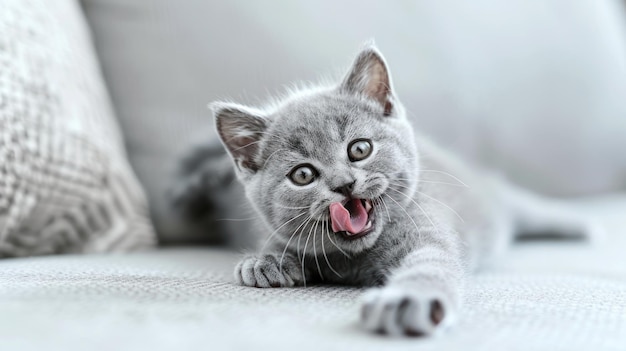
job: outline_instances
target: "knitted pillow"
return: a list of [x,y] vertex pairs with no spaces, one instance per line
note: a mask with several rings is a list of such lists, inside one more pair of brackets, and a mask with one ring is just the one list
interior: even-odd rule
[[82,14],[77,4],[70,0],[3,0],[0,13],[0,257],[5,257],[74,252],[78,253],[128,250],[152,245],[155,238],[147,213],[144,195],[125,157],[122,138],[114,117]]

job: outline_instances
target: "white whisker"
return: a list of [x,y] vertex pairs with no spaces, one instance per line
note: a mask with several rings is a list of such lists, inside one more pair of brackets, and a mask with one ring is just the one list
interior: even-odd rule
[[452,208],[446,204],[439,200],[422,192],[418,191],[416,192],[438,203],[447,208],[455,214],[463,223],[465,222],[463,218]]
[[263,245],[260,251],[264,251],[263,250],[267,245],[276,233],[283,227],[294,220],[306,214],[307,212],[305,211],[301,213],[287,221],[280,226],[270,234],[268,238]]
[[[443,202],[423,192],[415,190],[417,194],[418,193],[440,204],[445,207],[451,211],[463,222],[465,222],[463,218],[452,208]],[[393,182],[390,182],[392,185],[410,190],[411,190],[411,188],[406,186],[405,185]]]
[[[350,258],[351,258],[351,256],[338,246],[334,241],[331,234],[329,234],[328,237],[331,242],[345,257]],[[330,230],[327,231],[330,233]]]
[[[284,249],[282,253],[281,258],[279,262],[279,269],[282,275],[282,263],[286,252],[288,248],[289,244],[295,235],[299,232],[300,232],[299,237],[300,238],[302,234],[306,227],[306,224],[312,219],[315,214],[314,214],[310,216],[297,227],[292,234],[285,245]],[[299,240],[297,248],[298,251],[297,256],[299,260]]]
[[[444,185],[448,185],[452,186],[461,187],[470,188],[470,187],[464,184],[451,183],[447,182],[436,181],[424,180],[420,179],[419,182],[422,183],[440,184]],[[395,179],[397,180],[414,181],[414,179],[398,178]]]
[[336,274],[339,278],[342,278],[342,275],[337,272],[332,266],[327,256],[325,249],[324,240],[324,236],[329,234],[327,227],[327,222],[323,220],[322,225],[322,247],[323,255],[330,270]]
[[268,157],[263,164],[263,165],[264,166],[260,167],[264,169],[269,160],[277,153],[281,151],[287,150],[285,149],[279,149],[275,151],[269,156]]
[[[308,221],[303,221],[300,226],[297,227],[291,235],[286,243],[279,262],[279,270],[281,273],[282,275],[282,263],[285,255],[288,248],[289,244],[294,237],[298,232],[298,230]],[[299,252],[298,254],[298,259],[299,257]],[[309,217],[309,219],[311,218],[313,217]]]
[[286,139],[282,136],[272,133],[264,131],[258,131],[254,133],[256,134],[260,134],[272,136],[276,138],[277,139],[281,140],[285,140]]
[[[313,254],[315,258],[315,260],[318,270],[318,272],[320,275],[321,280],[323,281],[324,279],[319,263],[319,262],[316,251],[316,237],[319,221],[316,221],[315,230],[313,230]],[[312,228],[313,229],[313,225]]]
[[418,203],[413,199],[400,191],[394,189],[390,187],[389,190],[395,191],[396,192],[402,195],[411,201],[417,206],[427,219],[436,231],[439,232],[439,230],[437,226],[434,223],[428,214],[419,203]]
[[300,256],[300,243],[302,236],[302,235],[306,229],[308,222],[313,219],[313,216],[310,216],[307,220],[300,225],[295,231],[298,231],[300,228],[300,232],[298,235],[298,239],[296,247],[297,251],[297,256],[299,260]]
[[[257,131],[253,133],[256,135],[257,134],[261,134],[268,135],[272,136],[278,139],[284,139],[283,137],[269,132],[261,131]],[[237,138],[241,136],[239,135],[234,135],[234,136],[226,140],[225,142],[228,143]]]
[[254,141],[240,147],[236,148],[233,150],[231,151],[233,152],[249,147],[249,146],[257,144],[262,142],[262,140],[256,140],[258,141]]
[[388,207],[385,202],[383,198],[382,197],[382,196],[378,198],[382,204],[385,208],[387,213],[389,222],[391,222],[390,213]]
[[425,169],[423,169],[419,171],[422,172],[429,172],[440,173],[446,175],[447,175],[463,185],[469,188],[469,186],[457,177],[447,172],[439,170]]
[[306,281],[305,268],[306,254],[306,250],[311,234],[312,233],[309,233],[305,242],[305,247],[304,245],[303,251],[301,265],[303,279],[304,283],[304,287],[306,287]]
[[257,217],[245,218],[223,218],[217,219],[214,221],[248,221],[261,218],[260,216],[255,216]]
[[286,209],[308,209],[312,207],[310,206],[295,207],[283,206],[280,204],[274,204],[278,207]]
[[411,221],[414,225],[418,233],[419,238],[421,244],[422,240],[421,231],[420,231],[418,226],[410,215],[406,210],[405,208],[401,206],[398,202],[389,195],[385,193],[383,195],[387,196],[390,199],[399,206]]

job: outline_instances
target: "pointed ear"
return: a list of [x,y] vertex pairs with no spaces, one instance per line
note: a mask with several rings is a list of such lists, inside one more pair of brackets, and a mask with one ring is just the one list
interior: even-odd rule
[[215,102],[209,105],[213,111],[216,121],[216,127],[219,135],[223,143],[234,161],[238,171],[249,174],[255,173],[259,168],[257,161],[259,146],[262,136],[268,125],[267,119],[263,117],[261,112],[241,105],[230,103]]
[[379,103],[383,107],[385,116],[390,115],[393,109],[393,96],[391,78],[388,68],[382,55],[373,44],[370,44],[360,52],[348,73],[341,84],[340,89],[349,93],[363,95],[368,97]]

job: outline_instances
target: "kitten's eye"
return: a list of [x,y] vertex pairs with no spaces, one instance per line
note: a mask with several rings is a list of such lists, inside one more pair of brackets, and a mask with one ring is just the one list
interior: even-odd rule
[[371,141],[367,139],[359,139],[352,141],[348,147],[348,154],[350,161],[354,162],[362,160],[366,158],[372,153],[373,147]]
[[317,175],[317,172],[313,166],[307,164],[297,166],[289,173],[289,177],[294,184],[303,186],[312,183]]

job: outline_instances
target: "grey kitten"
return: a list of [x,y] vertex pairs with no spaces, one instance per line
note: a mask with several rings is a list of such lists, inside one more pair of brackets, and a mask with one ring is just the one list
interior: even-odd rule
[[235,279],[242,285],[263,288],[296,286],[317,283],[336,283],[372,287],[365,295],[362,305],[361,323],[367,330],[395,335],[430,335],[453,323],[460,308],[465,275],[502,251],[518,231],[584,234],[589,228],[587,223],[562,210],[559,205],[513,188],[495,177],[471,172],[454,158],[415,132],[394,92],[388,66],[378,50],[372,44],[361,51],[344,79],[335,85],[298,91],[265,109],[257,109],[232,103],[212,103],[218,133],[234,164],[236,176],[243,185],[250,203],[263,220],[254,233],[265,239],[257,254],[246,256],[235,268]]

